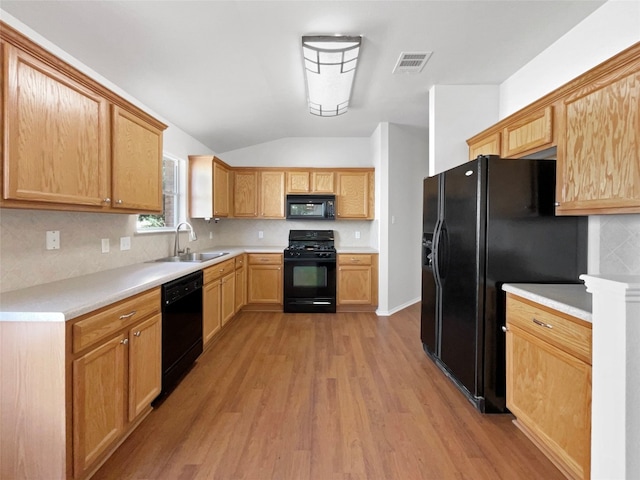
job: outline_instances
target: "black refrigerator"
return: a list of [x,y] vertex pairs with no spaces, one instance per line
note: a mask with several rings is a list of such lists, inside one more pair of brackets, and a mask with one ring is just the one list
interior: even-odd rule
[[587,271],[587,217],[555,216],[555,160],[508,160],[493,156],[481,156],[474,160],[424,180],[421,329],[421,339],[426,353],[481,412],[494,413],[505,412],[505,336],[501,327],[505,325],[505,295],[501,288],[502,283],[579,283],[578,276]]

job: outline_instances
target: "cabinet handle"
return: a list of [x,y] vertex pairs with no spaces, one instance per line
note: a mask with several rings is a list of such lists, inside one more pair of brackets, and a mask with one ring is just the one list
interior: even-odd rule
[[558,207],[559,206],[561,205],[560,202],[554,202],[554,206]]
[[355,263],[359,263],[360,259],[357,259],[352,257],[351,260],[351,261]]
[[121,344],[126,345],[129,343],[129,340],[125,338],[126,339],[122,339],[120,342]]
[[501,328],[504,333],[507,333],[508,332],[508,328],[506,326],[502,326]]
[[141,331],[136,331],[138,332],[134,332],[134,336],[136,337],[140,337],[141,335]]
[[138,312],[135,310],[134,310],[130,312],[131,313],[121,315],[121,316],[118,318],[122,320],[130,318]]
[[107,197],[108,198],[104,198],[103,201],[103,203],[110,203],[111,201],[111,199]]
[[116,204],[121,204],[124,202],[120,199],[119,198],[116,202]]
[[540,321],[535,318],[533,318],[532,321],[537,325],[547,328],[552,329],[553,327],[553,326],[544,322]]

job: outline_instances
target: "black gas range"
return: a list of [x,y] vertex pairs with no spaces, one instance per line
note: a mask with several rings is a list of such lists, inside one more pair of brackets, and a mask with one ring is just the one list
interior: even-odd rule
[[334,230],[291,230],[289,234],[289,245],[284,251],[284,312],[295,313],[334,313],[336,309],[336,250],[334,244]]

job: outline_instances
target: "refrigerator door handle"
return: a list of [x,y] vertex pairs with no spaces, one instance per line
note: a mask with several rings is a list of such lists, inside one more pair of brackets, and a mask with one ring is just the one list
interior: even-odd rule
[[442,221],[437,222],[435,230],[434,235],[432,256],[433,262],[433,271],[436,284],[438,287],[442,287],[439,265],[440,253],[439,254],[440,244],[440,239],[442,228]]

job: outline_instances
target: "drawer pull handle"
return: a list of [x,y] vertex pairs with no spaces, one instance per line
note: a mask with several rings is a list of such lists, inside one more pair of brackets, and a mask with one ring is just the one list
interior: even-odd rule
[[120,342],[121,344],[126,345],[130,342],[129,341],[128,339],[122,339]]
[[133,310],[133,311],[127,314],[124,314],[119,317],[119,319],[124,320],[124,319],[128,319],[130,318],[138,312],[135,310]]
[[134,336],[136,337],[140,337],[141,335],[141,331],[136,331],[138,332],[134,332]]
[[554,327],[552,325],[548,324],[536,319],[537,318],[533,318],[532,321],[536,324],[543,327],[551,329]]
[[506,326],[502,326],[501,328],[504,333],[507,333],[508,332],[508,328]]

